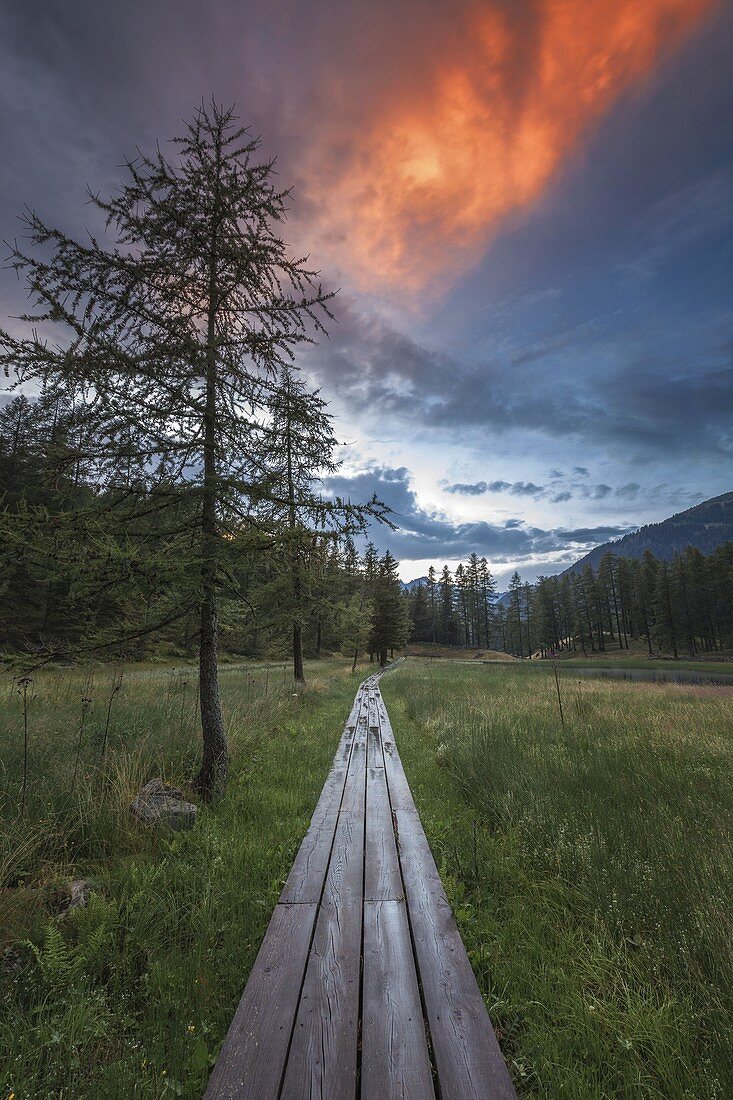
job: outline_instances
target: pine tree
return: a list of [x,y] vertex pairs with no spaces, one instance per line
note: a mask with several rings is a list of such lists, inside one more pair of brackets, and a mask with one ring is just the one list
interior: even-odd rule
[[479,564],[479,585],[481,608],[481,617],[483,625],[484,641],[487,648],[491,648],[495,614],[494,606],[496,599],[496,582],[491,573],[486,558],[482,557]]
[[371,647],[378,656],[380,665],[384,667],[387,663],[389,651],[403,649],[407,642],[410,626],[406,603],[404,599],[397,571],[398,563],[390,553],[386,552],[380,560],[376,579],[371,643]]
[[427,581],[427,596],[429,608],[430,624],[430,629],[429,640],[435,643],[436,639],[437,611],[437,591],[436,571],[433,565],[428,568]]
[[658,567],[654,601],[655,633],[659,643],[663,647],[668,647],[672,649],[674,657],[678,658],[678,631],[675,613],[675,601],[672,580],[668,564],[664,562]]
[[[322,613],[323,598],[319,601],[318,585],[307,584],[318,569],[324,570],[324,564],[319,558],[318,549],[324,533],[336,546],[341,538],[363,532],[369,520],[383,518],[385,511],[375,498],[366,505],[355,505],[337,498],[327,500],[318,490],[322,477],[335,474],[342,464],[333,457],[337,444],[325,403],[317,393],[309,392],[304,384],[285,367],[272,388],[268,401],[271,420],[266,461],[268,476],[263,494],[265,511],[276,524],[275,539],[281,531],[287,533],[286,557],[291,584],[293,673],[296,683],[305,683],[303,656],[303,625],[310,608],[315,607]],[[314,567],[309,578],[307,558],[309,551]],[[319,616],[319,636],[316,647],[320,650],[320,620]]]
[[511,578],[508,589],[509,597],[508,623],[511,652],[523,658],[524,654],[522,616],[522,583],[519,574],[515,571]]
[[[36,311],[24,319],[34,328],[27,340],[0,334],[0,362],[24,381],[33,381],[82,402],[97,446],[88,456],[98,486],[118,479],[127,459],[133,458],[145,483],[185,483],[196,509],[197,546],[182,553],[190,603],[199,607],[199,687],[204,756],[195,784],[206,798],[225,785],[228,756],[218,688],[218,593],[227,533],[247,515],[242,503],[257,475],[250,410],[261,401],[262,387],[278,368],[288,365],[296,348],[324,325],[329,300],[304,262],[290,259],[278,231],[286,215],[287,194],[274,188],[272,161],[257,161],[258,142],[236,124],[233,112],[214,105],[199,108],[176,145],[179,158],[172,164],[161,151],[126,162],[127,180],[110,200],[90,193],[90,202],[104,215],[116,241],[107,249],[94,238],[82,244],[45,225],[34,212],[26,218],[32,251],[13,247],[12,264],[25,279]],[[34,334],[54,323],[66,332],[51,345]]]
[[455,643],[455,629],[453,583],[452,576],[446,563],[442,569],[440,581],[440,641],[447,646]]

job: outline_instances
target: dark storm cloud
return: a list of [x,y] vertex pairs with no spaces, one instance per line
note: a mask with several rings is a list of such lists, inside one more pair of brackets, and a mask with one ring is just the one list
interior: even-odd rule
[[[424,346],[385,322],[361,315],[345,298],[337,305],[340,322],[329,339],[305,359],[307,366],[350,412],[414,425],[413,431],[434,437],[442,431],[451,436],[460,430],[468,442],[487,430],[500,435],[509,432],[535,432],[550,441],[624,448],[624,453],[659,460],[686,452],[719,459],[733,454],[733,357],[725,345],[712,349],[705,354],[678,347],[673,361],[656,351],[629,355],[624,338],[606,337],[601,350],[610,363],[594,373],[580,365],[586,350],[593,355],[592,346],[580,343],[574,354],[555,364],[554,355],[517,375],[497,360],[474,364]],[[577,465],[573,472],[576,477],[589,477],[587,465]]]
[[447,486],[446,491],[451,494],[474,495],[484,495],[488,490],[488,484],[484,481],[473,483],[455,483]]
[[[517,453],[572,470],[570,477],[552,469],[546,498],[555,504],[599,501],[603,512],[670,499],[683,504],[702,497],[661,483],[667,464],[682,458],[702,487],[728,467],[733,449],[733,317],[730,310],[733,172],[727,136],[732,107],[733,13],[721,4],[717,21],[609,115],[594,139],[566,163],[539,202],[505,227],[482,264],[464,278],[431,327],[423,316],[391,307],[391,324],[372,313],[368,299],[339,296],[331,339],[302,358],[308,373],[322,380],[325,395],[368,432],[383,423],[401,439],[500,450],[511,433],[518,437]],[[406,40],[422,65],[437,57],[436,28],[456,28],[450,50],[461,49],[463,32],[452,6],[394,3],[301,5],[278,0],[271,10],[240,0],[164,0],[111,5],[88,1],[27,0],[4,6],[0,54],[0,237],[13,237],[24,203],[69,231],[80,233],[92,214],[84,204],[84,184],[109,191],[119,179],[122,157],[181,131],[181,117],[212,92],[224,102],[237,102],[243,118],[265,137],[265,153],[278,153],[282,185],[295,184],[293,227],[317,221],[334,255],[348,254],[349,234],[327,226],[330,181],[353,156],[353,139],[368,116],[371,90],[388,102],[392,89],[415,85],[415,72],[402,72]],[[500,524],[456,524],[420,510],[405,470],[400,477],[379,477],[410,521],[397,537],[423,554],[426,541],[466,552],[473,537],[500,553],[534,553],[545,538],[556,548],[564,539],[513,520]],[[526,481],[456,483],[449,491],[477,497],[488,491],[514,495],[517,507],[539,498],[543,488]],[[614,477],[591,461],[591,448],[630,463],[615,489],[596,479]],[[0,283],[0,314],[21,312],[23,290],[7,276]],[[517,26],[539,9],[538,4],[504,5]],[[315,194],[302,154],[310,151],[324,182]],[[532,53],[517,50],[516,89],[521,100],[522,70]],[[321,156],[324,128],[329,155]]]
[[603,526],[588,528],[546,530],[512,519],[497,524],[486,521],[456,522],[438,512],[428,511],[421,506],[411,485],[410,472],[404,467],[394,468],[372,465],[367,470],[351,476],[344,475],[327,479],[323,486],[327,493],[356,501],[369,499],[374,494],[390,508],[398,530],[394,531],[374,526],[369,534],[378,545],[405,559],[455,559],[465,557],[472,552],[487,556],[492,562],[501,563],[556,553],[572,546],[581,550],[620,536],[635,528],[627,526]]
[[636,528],[625,526],[601,525],[596,527],[577,528],[573,530],[558,530],[553,533],[559,544],[566,543],[594,545],[618,539]]
[[539,497],[545,492],[544,487],[533,483],[520,481],[512,483],[500,480],[488,482],[483,481],[472,483],[455,483],[446,487],[446,491],[452,494],[475,495],[480,495],[490,492],[498,493],[507,492],[513,495],[520,496]]

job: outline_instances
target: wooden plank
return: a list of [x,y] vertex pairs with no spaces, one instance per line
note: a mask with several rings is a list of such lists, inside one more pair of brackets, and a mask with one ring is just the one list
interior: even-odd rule
[[[206,1092],[207,1100],[253,1097],[268,1100],[356,1100],[360,1023],[362,1040],[360,1100],[435,1100],[432,1073],[437,1072],[441,1100],[515,1100],[515,1095],[416,810],[375,676],[366,681],[357,696],[311,823],[292,868]],[[432,1068],[423,1012],[427,1019],[434,1060]],[[360,1005],[360,974],[364,993]]]
[[400,872],[390,804],[384,769],[370,766],[367,773],[366,822],[366,851],[364,896],[366,901],[393,900],[404,900],[404,892]]
[[382,739],[386,776],[389,789],[391,803],[393,811],[402,809],[416,812],[414,800],[399,756],[391,726],[388,721],[382,723]]
[[346,764],[334,768],[330,770],[321,792],[319,799],[311,819],[311,824],[316,824],[323,820],[327,815],[338,811],[341,802],[348,769]]
[[354,740],[341,806],[343,811],[364,814],[364,808],[366,772],[367,736],[366,716],[362,714],[354,736]]
[[311,952],[309,957],[280,1100],[355,1100],[359,1018],[359,998],[362,924],[364,809],[359,814],[341,811]]
[[282,1074],[298,1003],[318,907],[314,904],[290,906],[277,904],[242,997],[220,1052],[205,1094],[206,1100],[227,1100],[257,1096],[258,1100],[278,1100]]
[[397,809],[394,813],[397,829],[399,854],[413,938],[442,1100],[516,1100],[516,1095],[466,952],[444,893],[438,872],[417,812]]
[[316,902],[320,901],[334,837],[339,811],[341,807],[348,770],[360,714],[365,707],[364,693],[359,692],[350,717],[351,724],[347,724],[332,767],[323,788],[309,828],[300,847],[279,900],[284,903]]
[[280,903],[320,903],[339,813],[333,810],[324,814],[310,826],[297,854],[280,897]]
[[362,905],[357,901],[339,905],[328,902],[320,910],[288,1059],[281,1100],[355,1100],[359,1020],[359,994]]
[[380,730],[380,713],[378,707],[378,701],[375,693],[371,693],[369,698],[368,713],[368,743],[367,758],[369,767],[384,767]]
[[345,728],[329,772],[312,817],[312,824],[319,822],[325,815],[338,810],[340,806],[349,765],[359,720],[364,704],[363,697],[359,697],[358,702],[354,704],[349,722]]
[[364,903],[364,976],[363,980],[361,1100],[434,1100],[433,1082],[405,902],[389,900]]

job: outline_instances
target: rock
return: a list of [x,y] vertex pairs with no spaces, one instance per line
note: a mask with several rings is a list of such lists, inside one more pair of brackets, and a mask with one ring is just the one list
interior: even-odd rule
[[130,809],[134,817],[144,824],[163,825],[177,831],[192,828],[195,823],[197,809],[196,805],[185,800],[182,792],[166,783],[159,777],[149,781],[139,792],[130,805]]
[[90,895],[96,888],[96,883],[82,878],[63,882],[56,882],[44,891],[44,901],[47,911],[58,920],[62,920],[73,910],[86,906]]
[[71,911],[77,908],[86,906],[89,896],[93,889],[92,883],[87,880],[81,879],[70,881],[65,888],[64,897],[62,907],[58,915],[59,918],[63,918]]
[[21,956],[17,949],[12,946],[7,946],[3,953],[0,968],[3,973],[11,977],[16,976],[22,969],[22,961]]

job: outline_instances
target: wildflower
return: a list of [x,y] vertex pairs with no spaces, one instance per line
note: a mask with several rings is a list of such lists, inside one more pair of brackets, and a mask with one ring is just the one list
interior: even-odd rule
[[195,1031],[195,1025],[196,1024],[192,1023],[188,1025],[187,1030],[188,1034],[193,1034]]

